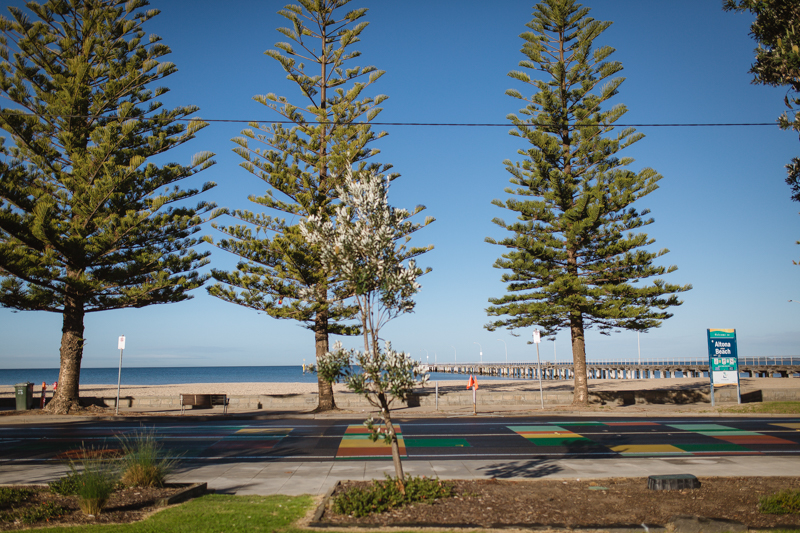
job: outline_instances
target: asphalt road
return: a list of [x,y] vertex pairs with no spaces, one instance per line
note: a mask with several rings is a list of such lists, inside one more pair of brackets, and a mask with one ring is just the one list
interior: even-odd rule
[[[800,454],[800,418],[690,418],[686,419],[662,418],[589,419],[585,417],[523,417],[477,418],[400,419],[401,453],[406,461],[487,460],[510,460],[576,458],[766,456],[794,456]],[[288,461],[319,462],[383,459],[390,457],[390,448],[381,441],[374,443],[369,439],[361,419],[303,419],[263,420],[150,418],[144,423],[133,421],[84,421],[0,426],[0,465],[58,461],[68,458],[81,448],[116,449],[120,447],[119,437],[136,438],[148,433],[156,438],[171,456],[207,464],[249,461]]]

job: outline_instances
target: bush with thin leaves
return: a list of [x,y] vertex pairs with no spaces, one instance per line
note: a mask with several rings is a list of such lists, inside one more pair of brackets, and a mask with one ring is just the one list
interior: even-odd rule
[[177,460],[163,456],[163,448],[158,442],[155,436],[154,430],[141,430],[130,436],[120,436],[119,440],[124,453],[122,460],[122,469],[121,482],[127,487],[160,487],[164,485],[165,478],[174,468]]
[[78,464],[71,462],[69,466],[71,470],[71,476],[75,478],[75,493],[80,499],[79,505],[84,514],[96,516],[100,514],[108,499],[117,487],[119,482],[119,472],[118,465],[111,460],[86,452]]

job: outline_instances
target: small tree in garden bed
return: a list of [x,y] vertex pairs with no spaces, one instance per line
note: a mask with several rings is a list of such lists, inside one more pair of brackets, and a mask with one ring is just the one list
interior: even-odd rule
[[379,334],[382,326],[399,315],[414,311],[413,295],[422,287],[415,281],[424,272],[416,266],[414,258],[434,247],[407,247],[412,234],[435,220],[429,216],[421,225],[408,219],[425,209],[419,205],[411,212],[388,205],[389,180],[383,175],[367,171],[356,173],[350,168],[346,173],[344,185],[337,190],[341,203],[335,208],[335,218],[327,219],[311,216],[301,228],[304,238],[319,249],[324,266],[336,272],[346,291],[356,302],[364,340],[364,352],[344,349],[339,341],[318,363],[318,371],[323,378],[332,381],[342,380],[354,392],[364,395],[371,405],[379,409],[384,427],[376,426],[372,417],[364,423],[370,429],[373,441],[382,438],[390,445],[399,489],[404,492],[404,479],[397,436],[391,421],[390,408],[395,400],[405,401],[416,386],[424,384],[427,380],[419,362],[413,361],[408,354],[393,350],[388,340],[381,351]]

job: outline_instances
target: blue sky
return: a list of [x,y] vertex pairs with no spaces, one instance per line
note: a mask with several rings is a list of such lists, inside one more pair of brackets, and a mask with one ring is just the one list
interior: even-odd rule
[[[661,263],[680,267],[665,280],[694,286],[664,325],[640,336],[642,357],[706,357],[706,328],[737,328],[740,356],[798,354],[800,305],[786,301],[800,298],[800,268],[791,262],[800,258],[800,205],[790,202],[784,166],[798,151],[798,135],[770,126],[753,127],[638,127],[647,137],[621,154],[636,158],[632,170],[651,167],[663,175],[659,188],[636,206],[650,209],[655,221],[646,231],[657,240],[654,249],[669,248]],[[493,198],[503,198],[509,177],[502,163],[527,146],[504,127],[484,128],[386,126],[389,135],[375,143],[381,162],[391,163],[402,176],[393,183],[389,199],[398,207],[423,204],[438,221],[419,233],[416,242],[436,246],[418,262],[434,269],[423,278],[415,312],[398,318],[383,329],[383,336],[422,361],[478,360],[497,361],[514,360],[536,358],[528,330],[513,338],[507,331],[486,332],[488,298],[503,295],[502,272],[492,266],[503,250],[483,240],[505,236],[490,220],[514,216],[490,204]],[[506,89],[531,90],[506,76],[522,60],[520,35],[531,18],[533,1],[524,0],[450,2],[353,0],[352,7],[369,7],[358,63],[387,71],[371,94],[388,94],[380,122],[497,123],[520,108],[518,101],[504,95]],[[752,85],[749,71],[755,44],[747,33],[752,16],[722,12],[720,1],[642,2],[638,0],[597,0],[588,2],[593,18],[615,22],[596,43],[613,46],[626,78],[613,102],[628,106],[625,124],[773,122],[783,110],[784,89]],[[277,116],[251,99],[253,95],[273,92],[305,105],[276,62],[262,54],[284,39],[275,29],[286,23],[277,13],[283,1],[153,0],[151,5],[163,12],[146,27],[171,47],[179,72],[165,80],[167,106],[198,104],[201,118],[276,121]],[[313,360],[313,335],[295,322],[282,321],[209,297],[203,288],[194,292],[194,299],[177,304],[87,315],[84,367],[114,367],[117,363],[116,338],[126,334],[125,366],[285,365]],[[219,183],[206,197],[223,207],[255,209],[245,196],[265,193],[265,184],[240,167],[231,142],[245,124],[213,123],[192,142],[169,155],[169,160],[188,161],[195,151],[215,151],[217,164],[196,179]],[[61,315],[0,309],[0,368],[57,368]],[[589,359],[637,358],[637,334],[625,332],[603,337],[590,330],[585,344]],[[541,344],[543,358],[563,360],[571,356],[569,333],[563,330],[554,342]],[[215,248],[210,259],[216,268],[232,268],[237,258]],[[345,339],[346,346],[359,347],[358,339]]]

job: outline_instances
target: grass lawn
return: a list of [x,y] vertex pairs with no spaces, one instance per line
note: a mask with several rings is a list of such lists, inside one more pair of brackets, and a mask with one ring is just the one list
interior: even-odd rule
[[47,533],[65,532],[130,533],[182,532],[191,533],[213,532],[218,533],[247,533],[282,531],[289,532],[300,531],[290,525],[304,516],[313,503],[312,497],[207,495],[156,513],[144,521],[129,524],[46,528]]
[[717,410],[721,412],[740,413],[761,413],[784,414],[800,414],[800,402],[792,401],[784,401],[782,402],[769,402],[751,403],[727,407],[721,407]]
[[[291,497],[287,496],[252,496],[206,495],[175,507],[160,511],[144,521],[130,524],[44,528],[39,530],[48,533],[70,533],[83,532],[106,533],[160,533],[164,532],[209,533],[249,533],[260,532],[293,533],[309,533],[308,529],[293,527],[292,524],[304,516],[313,505],[313,499],[308,496]],[[800,533],[800,530],[770,530],[769,533]],[[414,533],[414,529],[404,533]]]
[[255,533],[259,532],[300,533],[308,533],[308,529],[293,527],[292,524],[304,516],[313,505],[313,499],[308,496],[293,497],[280,495],[272,496],[251,496],[207,495],[156,513],[144,521],[128,524],[45,528],[40,530],[47,533],[73,533],[80,532],[103,533],[206,533]]

